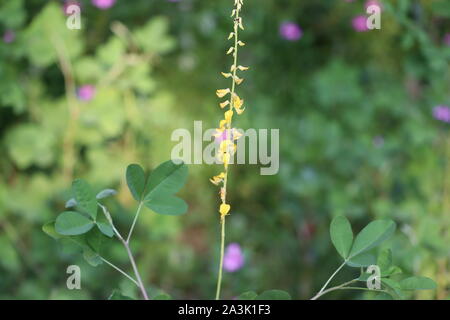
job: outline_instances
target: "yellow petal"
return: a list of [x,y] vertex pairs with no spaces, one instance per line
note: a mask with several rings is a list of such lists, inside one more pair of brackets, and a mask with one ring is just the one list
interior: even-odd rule
[[234,32],[231,32],[228,37],[228,40],[232,39],[234,35]]
[[241,46],[245,46],[245,43],[241,41],[238,41],[238,45]]
[[220,103],[220,107],[223,109],[225,107],[230,104],[230,102],[228,99],[227,101]]
[[236,84],[240,85],[240,84],[245,80],[238,77],[235,77],[234,80]]
[[233,75],[231,73],[227,73],[221,72],[221,73],[225,78],[229,78]]
[[234,51],[234,47],[230,47],[227,52],[226,54],[229,54],[233,52]]
[[222,217],[223,216],[224,216],[228,214],[231,208],[232,207],[228,204],[226,204],[222,203],[220,206],[219,211]]
[[223,131],[225,126],[227,122],[226,120],[221,120],[219,124],[220,130],[222,130]]
[[230,92],[230,89],[228,88],[226,89],[220,89],[216,91],[216,95],[220,98],[224,97],[226,95]]
[[239,70],[244,71],[248,70],[249,68],[250,67],[245,67],[241,65],[239,65],[238,68]]
[[232,134],[233,140],[237,140],[242,137],[243,134],[236,129],[233,129]]
[[227,110],[229,111],[226,111],[224,115],[225,115],[225,121],[228,123],[230,123],[233,115],[233,111],[231,110]]
[[236,113],[239,115],[241,115],[245,110],[245,108],[241,108],[243,109],[236,109]]

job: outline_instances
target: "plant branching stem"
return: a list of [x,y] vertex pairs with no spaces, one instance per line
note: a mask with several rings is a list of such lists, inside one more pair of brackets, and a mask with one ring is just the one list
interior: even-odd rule
[[145,300],[149,300],[148,295],[145,288],[143,283],[139,272],[133,255],[129,246],[129,243],[124,239],[120,233],[115,227],[113,223],[107,208],[99,203],[98,205],[101,207],[114,232],[117,237],[122,243],[126,250],[134,272],[138,285],[139,288]]
[[358,281],[360,281],[358,279],[354,279],[352,280],[344,283],[338,286],[333,287],[325,290],[319,293],[310,300],[316,300],[320,297],[330,292],[337,290],[360,290],[365,291],[380,292],[389,293],[388,291],[379,289],[372,289],[361,287],[346,287],[349,285]]
[[129,231],[128,236],[126,240],[127,243],[129,243],[130,239],[136,223],[139,215],[142,208],[143,202],[140,202],[136,212],[135,215],[132,225]]
[[139,287],[139,283],[124,271],[106,259],[102,257],[100,257],[103,262],[104,262],[122,274],[130,280],[138,287]]
[[[317,294],[315,297],[317,297],[321,295],[324,291],[330,282],[339,271],[344,267],[347,262],[347,260],[345,260],[336,270],[330,277],[321,289]],[[315,300],[314,297],[313,300]]]
[[215,299],[218,300],[220,299],[221,284],[222,280],[223,268],[224,248],[225,240],[225,217],[223,217],[221,221],[221,238],[220,257],[219,270],[217,284],[216,295]]

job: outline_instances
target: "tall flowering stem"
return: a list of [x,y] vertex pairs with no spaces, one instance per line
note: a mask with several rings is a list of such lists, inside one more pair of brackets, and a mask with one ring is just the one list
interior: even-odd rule
[[228,40],[234,40],[234,45],[228,49],[227,55],[232,55],[233,59],[229,72],[221,72],[224,77],[231,80],[231,88],[220,89],[215,92],[219,98],[229,97],[219,104],[220,108],[228,110],[224,112],[224,119],[220,120],[219,126],[216,130],[215,136],[220,143],[216,156],[223,165],[223,171],[209,180],[220,188],[220,197],[221,203],[219,208],[221,228],[221,241],[220,260],[218,277],[216,295],[216,301],[220,298],[225,240],[225,217],[229,214],[231,207],[227,202],[227,188],[229,163],[236,151],[236,147],[235,140],[239,139],[241,134],[232,127],[232,119],[235,112],[238,116],[244,112],[245,108],[243,108],[244,101],[237,95],[236,90],[237,86],[241,84],[244,79],[238,77],[238,71],[245,71],[249,68],[238,64],[238,51],[240,47],[246,45],[239,38],[239,30],[244,30],[242,19],[240,15],[243,4],[243,0],[235,0],[231,16],[234,20],[233,32],[229,34]]

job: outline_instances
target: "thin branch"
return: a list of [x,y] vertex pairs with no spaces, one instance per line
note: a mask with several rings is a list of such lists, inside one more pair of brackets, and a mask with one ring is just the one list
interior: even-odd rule
[[140,202],[136,212],[135,215],[132,225],[129,231],[128,236],[126,240],[127,243],[129,243],[130,239],[136,223],[142,207],[143,203],[144,202]]
[[126,277],[130,280],[138,287],[139,287],[139,283],[124,271],[106,259],[100,256],[101,260],[112,267],[113,268],[117,271],[124,275]]
[[118,239],[121,241],[127,252],[128,256],[133,268],[138,285],[145,300],[149,300],[148,295],[145,288],[140,275],[134,258],[128,243],[127,243],[119,232],[115,227],[112,220],[111,216],[106,207],[99,203],[97,204],[102,208],[103,212],[111,226]]
[[330,282],[339,271],[344,267],[347,262],[347,260],[345,260],[336,270],[327,281],[315,297],[320,296],[320,295],[325,289]]

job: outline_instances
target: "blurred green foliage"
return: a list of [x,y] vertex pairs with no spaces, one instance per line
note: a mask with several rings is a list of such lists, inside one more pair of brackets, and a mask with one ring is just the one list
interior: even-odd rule
[[[245,252],[245,267],[235,273],[225,273],[222,296],[228,299],[248,290],[259,292],[275,287],[287,291],[295,298],[311,298],[339,263],[327,231],[332,216],[346,215],[358,229],[374,218],[395,219],[401,231],[389,241],[399,265],[405,272],[435,278],[439,289],[415,294],[416,298],[449,298],[450,147],[449,124],[432,118],[432,107],[450,103],[450,48],[441,41],[450,28],[450,3],[445,0],[413,0],[383,1],[382,30],[355,32],[350,25],[353,17],[364,12],[364,1],[324,0],[245,0],[242,64],[251,66],[241,93],[248,107],[236,124],[242,128],[280,128],[280,173],[275,176],[260,176],[258,166],[233,166],[228,191],[234,210],[227,222],[227,241],[240,243]],[[193,120],[204,120],[204,126],[215,127],[219,112],[214,91],[225,84],[219,74],[228,67],[226,38],[230,29],[230,1],[164,0],[119,1],[109,10],[101,10],[82,0],[82,31],[67,30],[61,1],[24,0],[0,1],[0,32],[14,29],[15,41],[0,44],[0,299],[104,299],[117,287],[127,296],[136,297],[139,293],[124,278],[105,266],[94,268],[84,263],[80,255],[61,250],[40,228],[59,213],[70,196],[70,183],[74,177],[88,179],[96,189],[116,188],[119,202],[111,199],[107,202],[119,228],[129,227],[136,207],[127,191],[123,173],[127,163],[140,163],[151,169],[171,155],[170,133],[177,128],[193,129]],[[162,289],[176,298],[212,298],[217,270],[219,225],[216,190],[208,181],[217,168],[192,164],[187,188],[181,194],[189,202],[189,214],[178,218],[143,213],[133,246],[144,280],[156,295]],[[82,291],[68,291],[65,285],[67,265],[78,264],[82,269]],[[304,31],[300,41],[287,41],[279,35],[279,25],[286,20],[298,23]],[[126,266],[128,256],[118,244],[110,250],[110,259]],[[86,84],[95,86],[95,98],[86,102],[77,95],[77,90]],[[366,298],[359,292],[336,292],[328,298]],[[350,277],[344,272],[336,281]]]

